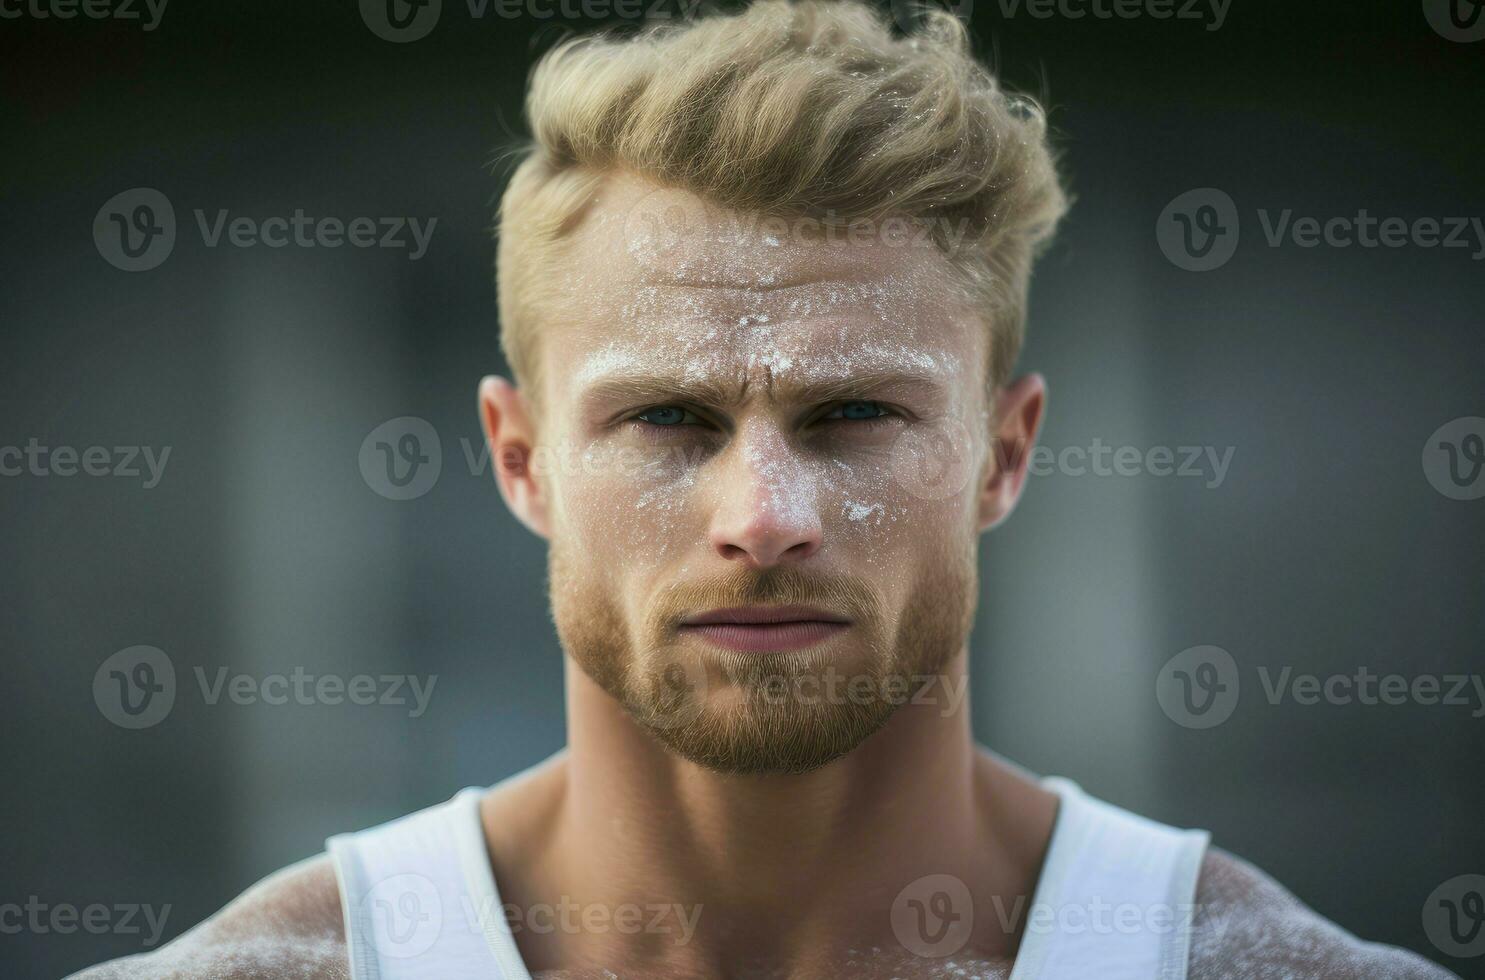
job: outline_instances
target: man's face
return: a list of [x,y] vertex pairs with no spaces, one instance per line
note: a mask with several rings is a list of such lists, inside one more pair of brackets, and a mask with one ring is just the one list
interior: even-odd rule
[[[569,261],[554,271],[539,344],[543,375],[534,470],[549,501],[551,595],[563,647],[586,672],[673,750],[700,764],[726,772],[806,771],[852,750],[963,646],[974,611],[977,524],[975,496],[988,445],[984,329],[944,257],[932,246],[905,244],[899,228],[825,242],[708,206],[691,196],[614,178],[575,234]],[[770,608],[790,625],[744,623]]]

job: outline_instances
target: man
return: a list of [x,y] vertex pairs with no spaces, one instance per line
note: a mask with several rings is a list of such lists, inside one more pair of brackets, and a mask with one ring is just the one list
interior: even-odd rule
[[974,745],[964,697],[979,536],[1012,512],[1047,398],[1040,376],[1012,377],[1032,259],[1065,208],[1038,108],[1004,94],[970,55],[961,25],[943,14],[913,38],[894,37],[877,14],[854,3],[765,0],[742,12],[631,40],[585,39],[559,47],[535,71],[527,104],[535,142],[502,201],[499,278],[503,339],[517,382],[485,378],[478,400],[502,495],[517,519],[549,542],[552,611],[567,658],[568,748],[531,771],[380,828],[331,838],[328,853],[275,874],[164,950],[90,970],[88,977],[844,977],[1179,978],[1448,976],[1408,952],[1364,943],[1317,916],[1259,871],[1208,846],[1205,833],[1165,828],[1091,799],[1065,780],[1038,780]]

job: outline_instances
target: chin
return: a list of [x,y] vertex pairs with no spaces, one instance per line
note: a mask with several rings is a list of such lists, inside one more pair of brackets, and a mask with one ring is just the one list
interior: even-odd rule
[[[708,680],[681,688],[671,684],[628,706],[634,718],[670,751],[708,770],[732,774],[774,774],[811,772],[849,753],[885,724],[900,705],[875,697],[860,699],[824,695],[816,682],[825,671],[841,676],[879,677],[885,672],[871,669],[869,656],[859,670],[831,658],[815,663],[797,653],[752,658],[742,669],[725,670],[715,662],[706,670],[691,669],[691,678]],[[798,697],[801,682],[806,695]]]
[[848,754],[884,725],[892,713],[890,709],[874,711],[853,706],[851,711],[796,711],[789,717],[774,717],[738,708],[705,709],[692,724],[650,730],[670,751],[697,765],[714,772],[737,775],[798,774],[814,771]]

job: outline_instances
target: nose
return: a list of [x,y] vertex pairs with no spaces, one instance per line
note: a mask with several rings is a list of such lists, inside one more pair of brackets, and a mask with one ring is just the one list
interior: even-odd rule
[[804,560],[819,550],[823,538],[814,476],[777,433],[739,433],[729,450],[725,468],[717,476],[718,497],[709,532],[711,546],[722,558],[758,569]]

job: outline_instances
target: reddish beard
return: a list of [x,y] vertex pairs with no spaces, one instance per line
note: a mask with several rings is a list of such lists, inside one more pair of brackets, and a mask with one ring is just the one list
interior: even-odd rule
[[[885,724],[897,709],[937,675],[966,640],[974,612],[978,581],[972,553],[939,558],[919,571],[900,614],[889,616],[882,593],[869,579],[809,572],[792,565],[753,571],[740,567],[722,577],[664,583],[651,590],[652,598],[633,624],[621,609],[611,576],[596,574],[591,560],[570,554],[559,537],[551,543],[549,571],[554,618],[564,649],[595,682],[623,705],[630,716],[672,751],[708,769],[730,773],[806,772],[848,753]],[[677,627],[685,616],[706,610],[756,604],[813,606],[843,615],[852,625],[838,642],[798,653],[738,653],[683,641]]]

